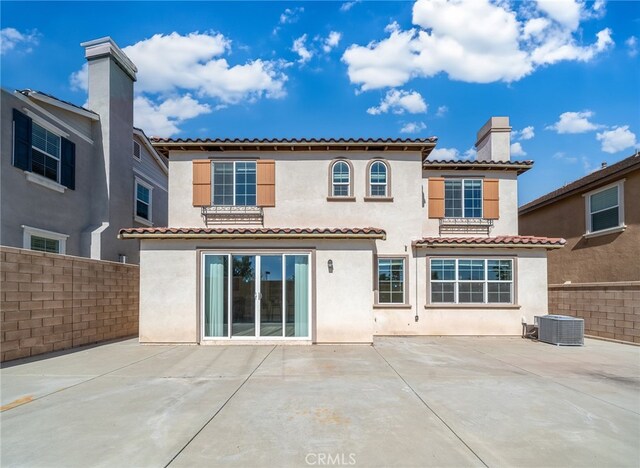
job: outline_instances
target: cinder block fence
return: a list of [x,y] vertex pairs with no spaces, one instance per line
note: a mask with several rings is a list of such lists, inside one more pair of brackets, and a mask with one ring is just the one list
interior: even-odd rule
[[640,281],[631,282],[549,285],[549,313],[575,316],[585,319],[585,334],[593,336],[630,342],[640,344]]
[[6,361],[113,339],[134,336],[138,334],[139,266],[4,247],[0,246],[0,310],[1,314],[0,361]]

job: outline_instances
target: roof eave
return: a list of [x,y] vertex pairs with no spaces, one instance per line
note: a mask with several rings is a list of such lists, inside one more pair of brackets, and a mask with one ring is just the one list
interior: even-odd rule
[[461,248],[530,248],[528,249],[543,248],[549,250],[563,248],[565,244],[537,244],[521,243],[499,244],[463,243],[423,243],[419,241],[415,241],[411,244],[417,248],[449,248],[454,247]]
[[143,233],[120,233],[117,237],[121,239],[210,239],[214,240],[219,239],[313,239],[339,239],[343,240],[350,239],[359,239],[386,240],[386,234],[380,233],[340,234],[324,234],[320,233],[316,234],[300,234],[296,233],[290,234],[239,234],[183,233],[171,234],[161,233],[157,234]]

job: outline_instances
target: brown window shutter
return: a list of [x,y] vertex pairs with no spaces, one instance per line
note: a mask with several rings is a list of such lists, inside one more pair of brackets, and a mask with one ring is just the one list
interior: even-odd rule
[[257,160],[257,205],[263,207],[275,207],[275,161],[271,160]]
[[433,177],[428,179],[428,213],[429,218],[444,218],[445,214],[444,203],[444,178],[437,178]]
[[499,181],[496,179],[485,179],[483,185],[483,210],[485,219],[499,219]]
[[211,160],[193,160],[193,206],[211,206]]

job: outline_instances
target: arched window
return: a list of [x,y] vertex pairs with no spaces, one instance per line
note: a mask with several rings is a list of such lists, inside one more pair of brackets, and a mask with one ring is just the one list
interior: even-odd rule
[[368,176],[369,182],[369,197],[389,197],[389,189],[388,178],[389,172],[387,164],[382,161],[373,161],[369,166],[369,172]]
[[346,161],[340,160],[333,163],[331,170],[331,175],[332,187],[331,196],[336,197],[351,197],[351,167]]

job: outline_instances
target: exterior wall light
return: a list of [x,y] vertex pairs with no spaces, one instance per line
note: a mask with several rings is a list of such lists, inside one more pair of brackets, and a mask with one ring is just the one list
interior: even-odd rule
[[329,273],[333,273],[333,263],[332,259],[329,259],[327,263],[328,267],[328,269]]

